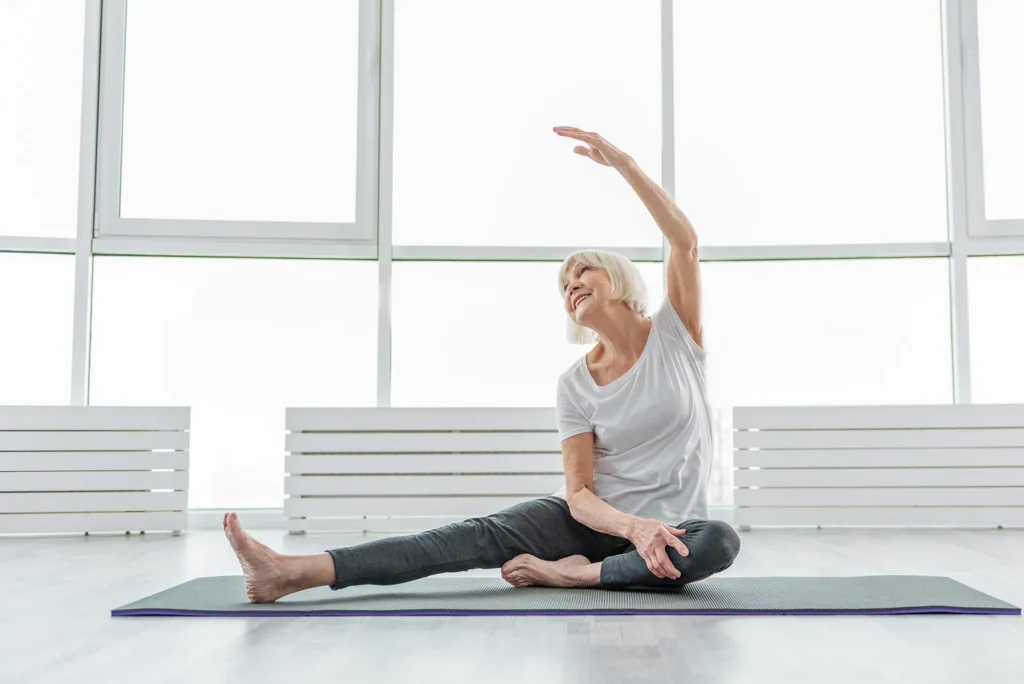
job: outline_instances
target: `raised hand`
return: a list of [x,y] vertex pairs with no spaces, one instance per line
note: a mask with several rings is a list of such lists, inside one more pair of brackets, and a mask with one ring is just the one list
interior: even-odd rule
[[552,128],[556,134],[584,142],[586,145],[575,146],[574,152],[582,156],[587,157],[600,164],[614,168],[620,169],[633,160],[630,156],[617,148],[598,134],[584,131],[575,127],[559,126]]

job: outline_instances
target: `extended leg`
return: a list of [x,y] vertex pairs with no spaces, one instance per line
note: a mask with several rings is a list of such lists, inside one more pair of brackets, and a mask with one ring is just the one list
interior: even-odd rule
[[435,574],[482,568],[498,568],[522,554],[531,555],[543,561],[554,561],[594,552],[599,534],[572,518],[565,502],[552,496],[522,503],[491,515],[461,521],[417,534],[379,539],[356,546],[328,550],[334,561],[337,578],[330,588],[339,589],[360,584],[388,585],[402,583]]
[[564,500],[545,497],[522,503],[486,517],[473,518],[416,534],[375,540],[355,546],[332,549],[324,553],[305,556],[288,556],[279,554],[245,534],[233,513],[226,515],[224,521],[225,532],[241,564],[249,598],[255,602],[271,602],[291,593],[318,586],[330,586],[333,590],[360,584],[392,585],[444,572],[455,572],[477,568],[497,568],[525,553],[545,561],[553,561],[590,554],[604,557],[604,546],[610,538],[594,531],[573,519]]

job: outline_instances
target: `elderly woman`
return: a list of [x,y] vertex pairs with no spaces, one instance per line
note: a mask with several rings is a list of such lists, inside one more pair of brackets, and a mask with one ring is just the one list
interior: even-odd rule
[[266,603],[317,585],[338,589],[360,584],[393,585],[440,573],[502,567],[502,577],[514,586],[598,587],[609,589],[649,586],[678,586],[705,578],[730,567],[739,552],[740,538],[729,525],[707,519],[706,488],[712,454],[711,414],[706,392],[697,237],[689,221],[671,199],[626,154],[595,133],[569,127],[555,127],[556,134],[583,142],[573,151],[619,172],[638,194],[671,246],[667,296],[653,316],[646,316],[646,292],[636,266],[620,254],[591,250],[576,252],[564,261],[557,277],[572,342],[597,344],[558,378],[556,409],[566,484],[552,495],[521,503],[501,511],[415,534],[381,539],[311,555],[284,556],[246,535],[233,512],[224,516],[224,531],[240,562],[249,600]]

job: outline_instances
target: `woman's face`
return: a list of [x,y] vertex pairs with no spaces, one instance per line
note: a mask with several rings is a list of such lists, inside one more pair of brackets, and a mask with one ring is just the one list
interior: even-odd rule
[[567,271],[564,292],[564,303],[566,311],[573,320],[579,324],[583,325],[582,321],[588,319],[588,311],[593,310],[596,305],[607,300],[611,289],[610,277],[605,269],[577,263],[573,263]]

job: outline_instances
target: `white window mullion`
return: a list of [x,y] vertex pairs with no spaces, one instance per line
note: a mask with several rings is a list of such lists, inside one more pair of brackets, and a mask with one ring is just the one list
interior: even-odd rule
[[391,407],[392,347],[392,276],[393,234],[392,228],[394,112],[394,0],[380,0],[380,30],[378,72],[379,94],[379,130],[378,184],[379,200],[377,213],[377,235],[379,291],[378,318],[377,407]]
[[352,239],[371,240],[376,238],[378,225],[379,187],[379,164],[378,160],[380,131],[381,79],[382,0],[359,0],[360,6],[358,100],[357,129],[356,224]]
[[[950,242],[922,242],[922,243],[789,245],[720,246],[701,245],[701,261],[764,261],[828,259],[881,258],[922,258],[950,256]],[[636,262],[662,262],[666,253],[662,247],[632,247],[581,245],[577,246],[471,246],[399,245],[392,248],[392,259],[398,261],[422,261],[439,260],[462,261],[560,261],[570,252],[580,248],[593,248],[614,251]]]
[[96,210],[96,179],[100,71],[101,59],[101,24],[102,0],[87,0],[86,6],[82,85],[80,151],[77,226],[75,245],[74,316],[72,335],[71,393],[70,403],[77,406],[88,405],[89,397],[92,284],[93,263],[92,243]]
[[978,238],[965,237],[967,256],[1015,256],[1024,255],[1024,237],[992,238],[994,237]]
[[945,85],[945,125],[947,184],[947,210],[950,245],[949,273],[953,395],[955,403],[970,403],[971,399],[969,324],[967,274],[969,212],[976,199],[969,195],[970,189],[967,153],[969,134],[965,106],[965,92],[966,70],[964,66],[963,26],[961,22],[961,0],[947,0],[943,4],[943,65]]
[[406,260],[427,261],[434,260],[473,261],[561,261],[570,253],[578,249],[600,249],[614,251],[634,261],[663,261],[662,247],[624,247],[591,245],[567,246],[524,246],[414,245],[394,245],[392,249],[392,260]]
[[28,237],[10,236],[0,236],[0,252],[27,253],[72,254],[75,250],[76,240],[71,238]]
[[127,0],[107,0],[102,3],[102,37],[101,46],[99,108],[97,143],[96,199],[94,237],[106,232],[114,233],[119,214],[121,176],[121,133],[123,126],[123,102]]
[[[672,0],[661,0],[661,77],[662,117],[662,155],[661,186],[668,196],[674,199],[676,195],[675,188],[675,147],[674,66],[673,41],[674,41],[673,4]],[[667,292],[668,259],[670,250],[667,238],[662,236],[662,245],[663,281]]]
[[207,238],[115,236],[111,237],[98,237],[93,240],[92,251],[94,255],[149,256],[235,257],[311,259],[375,259],[377,252],[376,245],[369,241],[325,241],[247,240]]

